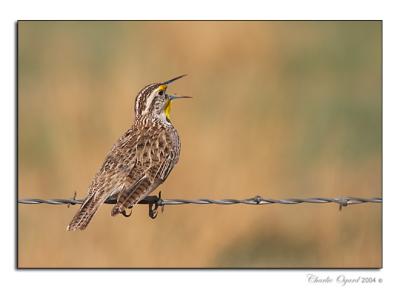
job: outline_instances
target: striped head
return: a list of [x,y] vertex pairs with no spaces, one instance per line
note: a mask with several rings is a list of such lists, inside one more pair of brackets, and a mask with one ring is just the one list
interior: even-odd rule
[[185,76],[186,75],[182,75],[161,83],[156,83],[150,84],[143,88],[138,94],[135,101],[135,112],[136,118],[141,117],[157,117],[164,121],[171,122],[170,117],[171,101],[175,99],[182,98],[190,98],[187,96],[178,96],[167,94],[166,90],[167,90],[169,84]]

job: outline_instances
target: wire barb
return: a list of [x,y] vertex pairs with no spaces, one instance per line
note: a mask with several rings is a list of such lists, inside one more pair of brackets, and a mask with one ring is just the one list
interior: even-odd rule
[[[76,200],[77,193],[75,190],[72,198],[74,200]],[[67,206],[69,208],[71,204],[72,203],[68,203]]]

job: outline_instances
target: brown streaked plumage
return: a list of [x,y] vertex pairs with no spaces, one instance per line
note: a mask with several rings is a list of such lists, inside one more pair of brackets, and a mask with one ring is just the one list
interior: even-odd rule
[[138,94],[135,101],[135,122],[114,145],[108,154],[101,168],[95,176],[88,190],[88,195],[66,230],[84,230],[89,223],[99,207],[111,196],[117,196],[117,201],[111,212],[112,217],[119,214],[127,216],[126,210],[132,207],[163,183],[168,176],[174,166],[178,162],[180,151],[180,142],[178,134],[171,122],[169,113],[172,100],[178,98],[188,98],[166,94],[168,84],[184,76],[183,75],[165,82],[151,84],[142,89]]

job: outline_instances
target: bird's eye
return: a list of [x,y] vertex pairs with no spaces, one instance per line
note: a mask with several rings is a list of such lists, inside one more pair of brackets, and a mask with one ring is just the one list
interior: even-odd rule
[[162,96],[164,94],[164,90],[160,90],[158,93],[158,95]]

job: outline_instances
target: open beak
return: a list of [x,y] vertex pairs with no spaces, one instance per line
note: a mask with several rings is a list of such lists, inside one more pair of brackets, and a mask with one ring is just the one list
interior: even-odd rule
[[[181,75],[171,79],[160,84],[164,85],[167,85],[187,75],[185,74],[183,75]],[[168,95],[170,101],[175,100],[173,99],[188,98],[192,98],[189,96],[179,96],[167,94],[167,97]]]

